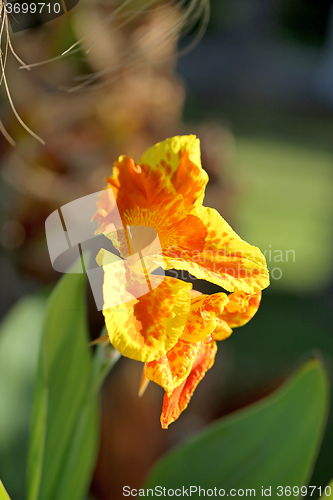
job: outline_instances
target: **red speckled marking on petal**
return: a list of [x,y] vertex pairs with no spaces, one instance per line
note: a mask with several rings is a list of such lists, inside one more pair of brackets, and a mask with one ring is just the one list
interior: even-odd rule
[[198,205],[191,213],[201,219],[207,231],[204,249],[197,252],[195,258],[188,255],[170,255],[164,254],[168,269],[174,268],[186,270],[199,279],[203,279],[216,284],[231,292],[240,291],[251,294],[255,293],[269,285],[269,277],[265,259],[259,249],[247,243],[241,239],[215,210]]
[[163,429],[167,429],[171,422],[172,424],[186,408],[192,396],[195,389],[206,373],[212,366],[214,362],[217,349],[215,341],[202,341],[200,344],[200,348],[191,370],[185,381],[174,390],[169,397],[166,392],[164,396],[161,418],[161,424]]
[[216,326],[215,317],[219,314],[221,314],[228,301],[228,297],[224,292],[211,295],[201,295],[198,297],[191,298],[191,306],[186,325],[181,337],[184,340],[191,342],[198,342],[202,340],[213,332]]
[[145,371],[146,377],[161,386],[170,395],[174,389],[182,383],[188,375],[199,351],[200,345],[199,343],[190,343],[182,340],[178,340],[177,344],[158,360],[146,364]]
[[[189,292],[191,285],[166,276],[158,286],[148,293],[125,304],[103,310],[106,326],[111,343],[123,355],[140,361],[147,362],[161,357],[176,344],[185,326],[190,305]],[[105,276],[104,289],[106,289],[106,282],[110,282],[111,276]],[[160,277],[150,275],[151,282]]]

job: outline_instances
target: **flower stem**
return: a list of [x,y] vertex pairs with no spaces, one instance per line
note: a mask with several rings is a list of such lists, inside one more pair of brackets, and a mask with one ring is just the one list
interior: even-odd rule
[[[110,344],[105,346],[104,342],[97,346],[93,359],[89,381],[89,387],[87,393],[87,398],[89,399],[93,397],[97,394],[101,387],[107,375],[110,371],[115,365],[121,356],[119,352]],[[101,335],[104,335],[104,328],[103,331]]]

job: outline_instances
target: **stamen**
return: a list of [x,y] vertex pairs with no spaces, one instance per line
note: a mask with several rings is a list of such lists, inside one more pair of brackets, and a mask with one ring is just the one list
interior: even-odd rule
[[109,340],[108,334],[106,334],[104,335],[99,337],[87,345],[91,346],[97,345],[101,343],[107,344]]

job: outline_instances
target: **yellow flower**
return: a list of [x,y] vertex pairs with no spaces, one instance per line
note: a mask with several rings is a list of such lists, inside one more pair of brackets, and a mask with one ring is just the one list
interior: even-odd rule
[[[98,221],[99,231],[111,240],[122,256],[128,258],[131,254],[129,233],[138,227],[147,227],[155,229],[160,241],[162,257],[152,249],[147,266],[152,270],[159,265],[166,269],[186,270],[199,279],[204,279],[220,286],[232,294],[219,293],[207,297],[191,290],[192,285],[174,278],[150,275],[146,283],[125,260],[109,267],[110,254],[103,249],[96,260],[104,269],[103,295],[106,304],[110,296],[120,295],[123,304],[103,310],[106,326],[111,343],[125,356],[147,363],[145,371],[147,377],[162,386],[166,392],[161,420],[164,428],[177,417],[186,406],[197,384],[213,364],[216,350],[216,340],[223,340],[231,334],[233,327],[240,326],[249,320],[258,308],[262,290],[270,284],[265,258],[257,247],[252,246],[241,239],[215,210],[202,205],[208,177],[201,165],[199,140],[194,135],[174,137],[157,144],[146,151],[138,164],[122,155],[115,164],[112,176],[107,179],[107,189],[103,191],[98,201],[98,210],[94,218]],[[124,231],[117,231],[113,224],[115,210],[119,212]],[[137,294],[138,286],[142,293]]]

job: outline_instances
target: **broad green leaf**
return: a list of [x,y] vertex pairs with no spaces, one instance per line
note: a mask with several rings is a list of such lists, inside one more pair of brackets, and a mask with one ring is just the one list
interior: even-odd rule
[[[169,453],[159,461],[150,474],[145,487],[152,488],[158,485],[171,489],[194,486],[207,489],[216,487],[224,489],[228,493],[230,489],[256,489],[256,496],[261,496],[261,487],[267,488],[272,487],[271,499],[285,498],[277,495],[277,486],[299,486],[306,485],[310,477],[322,437],[327,415],[328,399],[328,385],[327,376],[320,361],[312,360],[304,365],[274,394],[260,402],[216,422],[188,443]],[[199,495],[192,494],[192,498],[199,498]]]
[[333,480],[331,480],[329,484],[328,484],[324,490],[324,491],[323,495],[322,495],[320,500],[333,500]]
[[0,465],[1,475],[11,494],[12,500],[24,498],[25,488],[26,460],[27,456],[29,427],[33,396],[33,391],[38,353],[47,297],[40,295],[26,297],[18,301],[1,323],[0,328]]
[[[28,500],[58,500],[62,499],[60,484],[65,474],[74,474],[77,479],[74,490],[66,491],[71,500],[79,500],[89,479],[94,460],[97,440],[97,399],[91,398],[87,407],[86,396],[92,363],[88,341],[85,301],[85,274],[65,274],[51,295],[46,314],[40,350],[38,371],[35,392],[28,466]],[[73,446],[81,452],[80,462],[68,463],[68,459],[73,453]],[[79,472],[76,467],[81,467]]]
[[1,480],[0,481],[0,500],[10,500],[10,498]]

